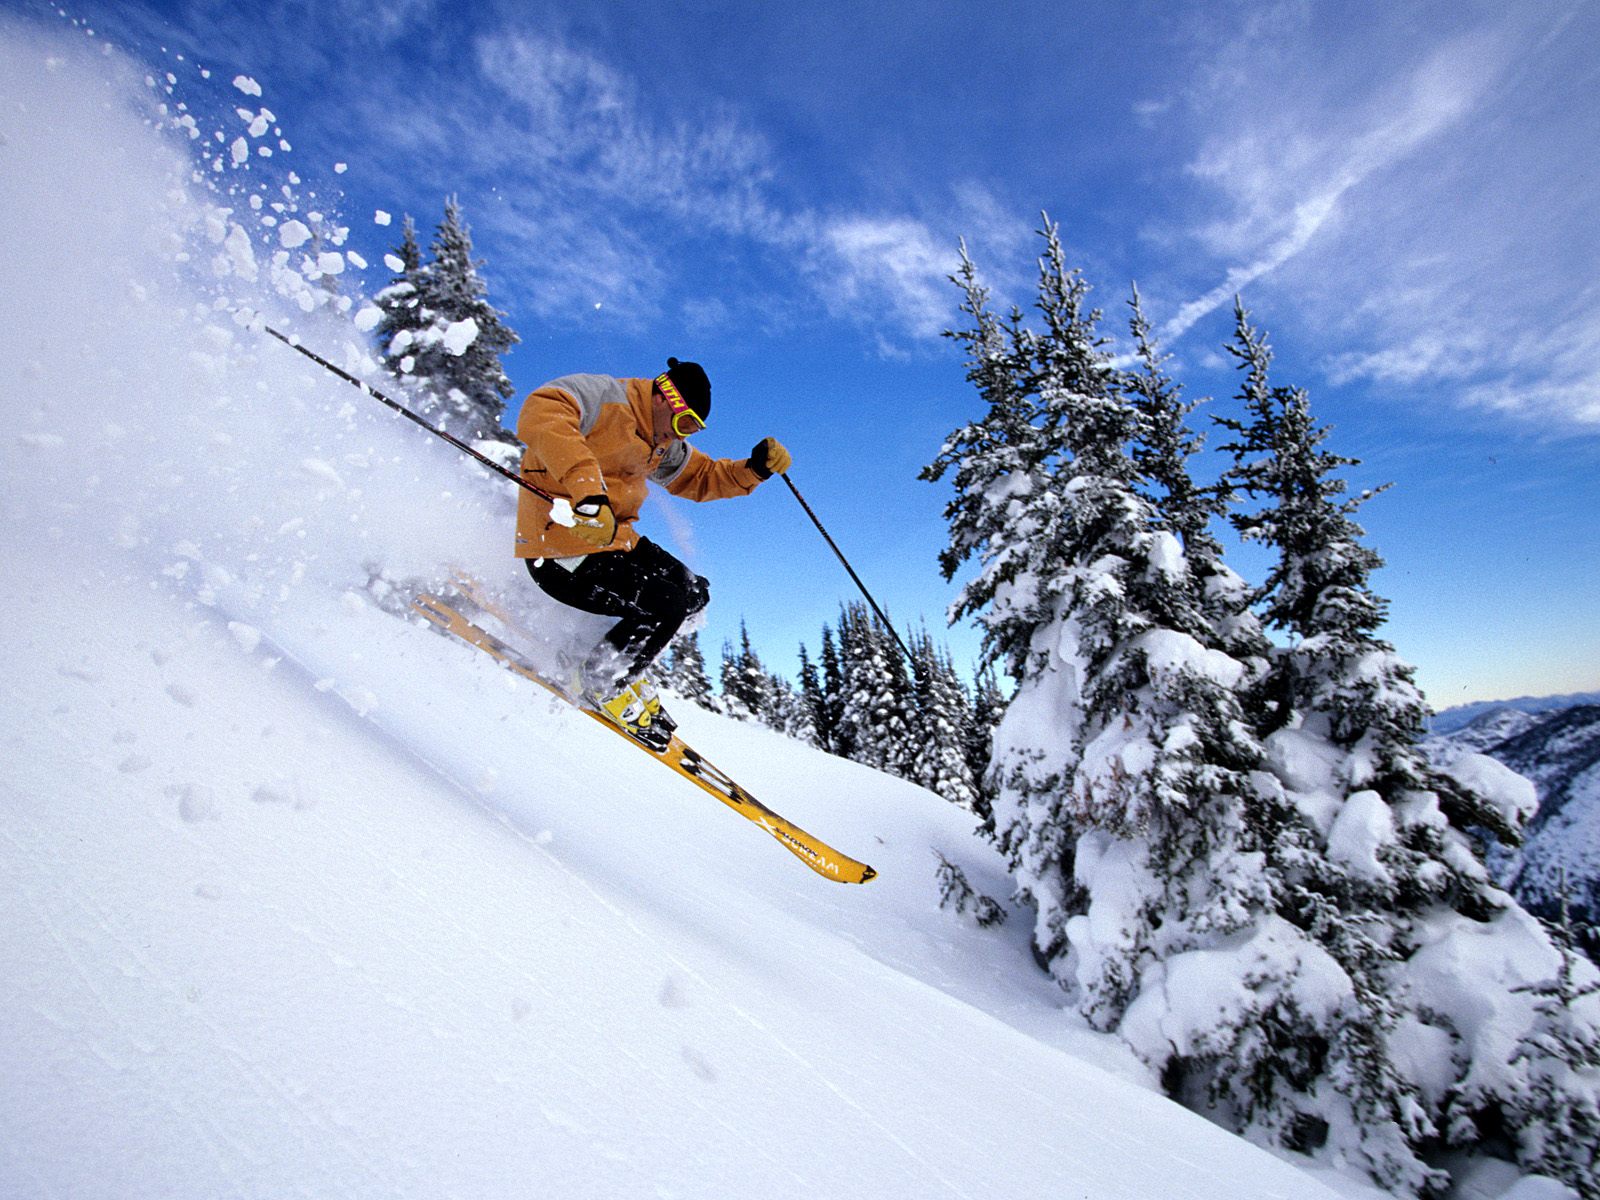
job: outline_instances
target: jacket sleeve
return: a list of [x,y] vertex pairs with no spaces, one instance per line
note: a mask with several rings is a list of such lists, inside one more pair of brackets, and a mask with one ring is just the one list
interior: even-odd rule
[[529,453],[548,474],[556,489],[574,501],[606,491],[604,476],[581,431],[581,411],[577,400],[565,391],[552,385],[546,385],[529,394],[519,415],[517,433]]
[[689,446],[688,457],[680,469],[664,484],[671,494],[697,501],[706,501],[748,495],[762,480],[742,459],[714,459]]

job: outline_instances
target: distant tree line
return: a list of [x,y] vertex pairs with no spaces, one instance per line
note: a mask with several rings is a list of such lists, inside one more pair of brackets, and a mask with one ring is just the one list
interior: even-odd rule
[[713,684],[695,631],[679,634],[664,657],[662,680],[676,692],[708,708],[759,723],[828,752],[907,779],[987,819],[991,795],[987,781],[991,734],[1005,705],[992,669],[980,672],[971,687],[961,679],[946,648],[939,647],[924,628],[911,637],[909,661],[890,631],[860,602],[842,605],[836,626],[823,625],[817,654],[801,643],[797,684],[770,669],[753,647],[744,622],[737,641],[723,644],[717,689]]

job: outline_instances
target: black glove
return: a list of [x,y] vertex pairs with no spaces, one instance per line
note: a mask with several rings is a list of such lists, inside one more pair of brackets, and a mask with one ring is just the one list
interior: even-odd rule
[[792,457],[785,447],[774,438],[769,437],[764,439],[754,447],[746,464],[763,480],[769,479],[773,474],[784,474],[792,464]]
[[600,494],[587,497],[572,506],[577,519],[572,528],[574,535],[598,549],[609,546],[616,536],[616,519],[607,496]]

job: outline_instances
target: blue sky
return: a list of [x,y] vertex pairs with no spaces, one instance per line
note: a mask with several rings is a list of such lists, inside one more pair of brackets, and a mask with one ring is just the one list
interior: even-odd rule
[[[1395,482],[1362,516],[1387,565],[1376,585],[1392,602],[1389,634],[1436,704],[1600,688],[1600,107],[1600,4],[1588,3],[847,3],[225,3],[120,3],[66,10],[133,56],[181,74],[191,103],[203,103],[202,64],[219,113],[235,99],[222,81],[250,74],[293,145],[293,169],[352,225],[352,244],[376,265],[397,231],[373,224],[373,211],[411,212],[429,232],[448,192],[460,196],[495,301],[524,340],[506,363],[519,392],[571,371],[653,375],[669,354],[701,360],[714,380],[715,410],[703,447],[730,456],[773,433],[795,451],[793,477],[899,623],[941,626],[954,589],[937,575],[945,491],[915,478],[950,429],[979,413],[954,347],[938,334],[957,319],[950,273],[961,237],[1000,298],[1028,303],[1040,210],[1049,211],[1118,336],[1135,279],[1189,395],[1229,412],[1237,380],[1220,353],[1237,290],[1273,339],[1277,382],[1306,386],[1339,451],[1362,459],[1355,485]],[[714,581],[707,655],[746,618],[758,649],[783,670],[854,590],[786,490],[774,484],[744,503],[659,503],[646,528]],[[7,8],[61,25],[55,9],[7,0]],[[975,635],[949,631],[957,656],[971,657]],[[1260,579],[1259,557],[1239,553],[1235,566]]]

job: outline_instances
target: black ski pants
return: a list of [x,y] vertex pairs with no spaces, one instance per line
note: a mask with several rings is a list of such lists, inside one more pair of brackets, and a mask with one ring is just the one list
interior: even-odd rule
[[573,571],[550,559],[527,559],[530,575],[543,591],[558,602],[586,612],[620,618],[584,665],[585,682],[600,688],[636,678],[660,655],[687,618],[705,608],[709,600],[709,583],[651,540],[643,537],[631,551],[598,552],[585,556]]

